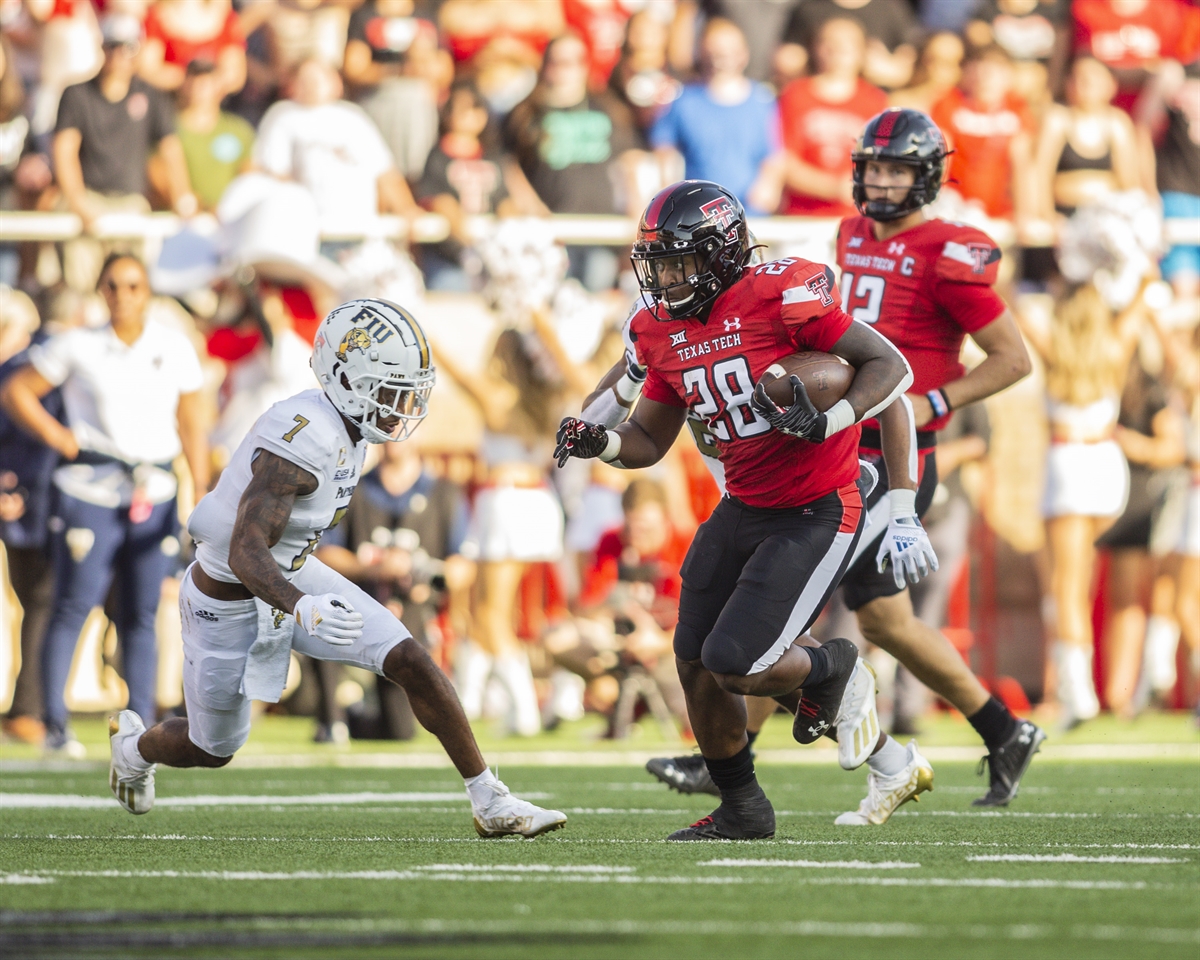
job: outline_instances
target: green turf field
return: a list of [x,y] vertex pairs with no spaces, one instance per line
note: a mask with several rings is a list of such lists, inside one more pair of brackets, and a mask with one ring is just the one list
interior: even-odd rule
[[[710,811],[711,799],[667,793],[630,761],[629,744],[608,746],[552,734],[535,743],[538,766],[505,764],[499,772],[512,788],[570,813],[567,829],[533,841],[475,839],[461,782],[450,768],[391,766],[432,753],[427,739],[397,751],[339,755],[266,749],[302,741],[310,727],[298,721],[269,721],[254,732],[261,751],[221,772],[159,770],[157,809],[137,819],[120,810],[107,792],[103,762],[45,764],[17,747],[0,750],[0,949],[5,957],[37,956],[674,957],[1141,957],[1200,957],[1200,748],[1188,721],[1174,718],[1141,729],[1175,745],[1139,753],[1125,727],[1094,727],[1036,761],[1019,799],[1009,812],[980,814],[968,805],[982,789],[970,762],[935,759],[936,790],[877,829],[834,828],[833,816],[858,804],[866,773],[841,773],[831,751],[806,764],[762,762],[759,777],[778,810],[776,841],[669,845],[660,838]],[[774,723],[763,737],[765,755],[782,756],[787,727]],[[971,740],[945,724],[921,743]],[[103,756],[99,724],[80,730]],[[577,752],[577,762],[544,753],[549,748]]]

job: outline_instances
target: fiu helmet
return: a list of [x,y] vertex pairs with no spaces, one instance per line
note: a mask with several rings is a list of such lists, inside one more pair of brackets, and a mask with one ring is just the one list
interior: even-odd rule
[[[686,180],[665,188],[654,197],[641,218],[631,257],[644,300],[660,319],[705,318],[716,297],[738,280],[751,255],[749,235],[744,209],[738,199],[719,184],[701,180]],[[660,305],[667,315],[661,318]]]
[[311,365],[323,390],[338,411],[357,426],[365,439],[372,443],[397,442],[407,438],[427,413],[427,402],[435,380],[428,341],[416,319],[402,307],[382,299],[357,299],[338,306],[322,321],[315,339]]
[[[853,170],[853,200],[860,214],[873,220],[886,222],[898,219],[934,200],[941,188],[948,149],[941,131],[926,113],[906,108],[889,108],[868,121],[852,152]],[[886,199],[872,200],[867,198],[864,180],[867,163],[872,159],[908,164],[915,168],[915,179],[904,200],[897,204]]]

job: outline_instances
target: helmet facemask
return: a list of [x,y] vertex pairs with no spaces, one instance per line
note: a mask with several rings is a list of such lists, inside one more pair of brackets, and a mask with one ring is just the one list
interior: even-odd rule
[[715,237],[708,237],[681,250],[634,249],[631,258],[646,307],[652,311],[661,304],[670,319],[681,319],[701,315],[725,286],[720,277],[719,262],[725,245]]
[[[897,220],[933,201],[940,189],[941,183],[942,163],[929,160],[904,161],[889,157],[885,158],[865,157],[855,154],[853,160],[853,199],[856,207],[861,215],[875,221],[886,222]],[[868,186],[865,182],[867,164],[872,161],[894,163],[903,163],[914,170],[914,180],[902,200],[896,201],[887,198],[869,199],[867,193]],[[886,187],[871,184],[871,189],[893,191],[903,189],[898,186]]]
[[383,376],[367,372],[359,373],[351,379],[344,371],[341,376],[344,385],[362,404],[363,412],[359,418],[353,418],[364,439],[372,443],[399,442],[408,438],[427,414],[429,397],[435,382],[435,370],[431,368],[419,372],[416,378],[393,375]]

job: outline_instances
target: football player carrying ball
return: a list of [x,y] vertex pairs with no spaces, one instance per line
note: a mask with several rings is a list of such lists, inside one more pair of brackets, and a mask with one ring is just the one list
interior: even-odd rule
[[[911,383],[912,375],[899,351],[868,325],[843,313],[829,267],[793,257],[749,268],[751,252],[745,215],[739,201],[723,188],[707,181],[685,181],[660,191],[642,216],[632,258],[646,305],[631,317],[629,334],[647,378],[631,417],[612,429],[577,418],[565,418],[558,433],[558,459],[597,457],[624,469],[649,466],[666,455],[690,411],[706,421],[723,465],[726,495],[698,532],[681,570],[683,583],[674,646],[693,730],[722,802],[711,815],[671,835],[674,840],[766,838],[775,835],[775,812],[756,780],[746,729],[745,695],[787,698],[797,707],[794,733],[800,742],[812,742],[833,728],[859,657],[852,642],[840,638],[818,647],[800,641],[846,570],[862,531],[864,512],[859,490],[859,423],[884,411]],[[798,378],[792,404],[781,410],[755,387],[771,365],[788,354],[811,349],[845,359],[857,371],[844,397],[824,413],[816,411]]]

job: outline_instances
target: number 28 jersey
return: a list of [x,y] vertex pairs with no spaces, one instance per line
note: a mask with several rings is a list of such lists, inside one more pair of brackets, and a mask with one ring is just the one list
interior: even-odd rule
[[723,465],[727,492],[752,507],[787,508],[804,505],[858,479],[857,453],[860,431],[857,425],[839,432],[819,445],[781,433],[756,414],[750,403],[755,385],[773,362],[791,353],[808,350],[829,351],[850,326],[851,320],[841,309],[832,270],[825,265],[787,257],[749,270],[714,302],[708,320],[660,320],[647,308],[635,312],[628,326],[639,363],[648,370],[642,396],[667,405],[689,408],[689,416],[702,418],[709,430],[696,432],[703,453],[715,443],[717,456]]
[[235,583],[239,580],[229,567],[229,548],[239,504],[252,476],[252,465],[257,451],[265,450],[303,468],[319,481],[313,494],[296,498],[280,540],[270,550],[284,577],[292,579],[318,545],[323,532],[341,521],[362,471],[367,442],[352,443],[340,415],[320,389],[311,389],[275,404],[260,417],[235,452],[214,490],[201,499],[189,518],[188,532],[197,543],[196,558],[203,570],[214,579]]
[[[959,360],[964,337],[991,323],[1005,311],[1005,303],[993,290],[1001,254],[995,243],[983,232],[962,224],[936,219],[927,220],[885,241],[876,240],[870,219],[852,216],[841,222],[837,239],[837,260],[841,271],[842,307],[852,318],[871,324],[894,344],[908,361],[915,378],[909,392],[926,393],[962,376],[964,368]],[[945,426],[948,415],[920,428],[931,432]]]

